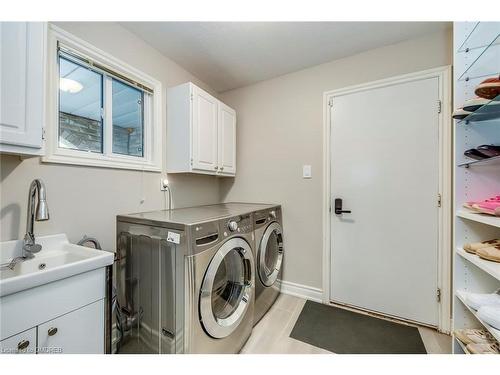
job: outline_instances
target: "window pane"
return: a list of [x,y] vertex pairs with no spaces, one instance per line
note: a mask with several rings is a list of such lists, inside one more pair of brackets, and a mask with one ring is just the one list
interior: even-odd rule
[[103,130],[101,112],[103,97],[103,75],[60,56],[59,59],[59,147],[78,150],[103,153]]
[[113,132],[113,153],[143,157],[143,92],[117,80],[113,79],[112,84],[112,110]]

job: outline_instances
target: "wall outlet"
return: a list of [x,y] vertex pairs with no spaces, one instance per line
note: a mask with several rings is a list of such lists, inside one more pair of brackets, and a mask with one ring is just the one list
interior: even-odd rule
[[165,191],[168,190],[168,185],[169,183],[167,178],[161,178],[160,181],[160,189],[161,191]]

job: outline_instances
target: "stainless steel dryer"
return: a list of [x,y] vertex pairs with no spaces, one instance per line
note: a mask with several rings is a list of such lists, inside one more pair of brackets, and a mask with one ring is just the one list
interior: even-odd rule
[[254,244],[253,215],[240,207],[223,205],[215,205],[163,211],[117,216],[117,260],[115,264],[117,295],[114,312],[113,345],[116,353],[238,353],[250,335],[253,325],[253,315],[255,292],[255,268],[252,248]]
[[280,284],[282,277],[283,260],[284,254],[281,206],[277,205],[254,212],[255,235],[256,283],[256,289],[254,321],[255,326],[275,302],[280,293]]

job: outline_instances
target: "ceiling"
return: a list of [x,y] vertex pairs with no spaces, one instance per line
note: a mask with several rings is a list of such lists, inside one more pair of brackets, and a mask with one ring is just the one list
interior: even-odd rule
[[442,22],[125,22],[120,24],[135,34],[219,92],[240,87],[288,73],[386,45],[392,44],[450,27],[450,23]]

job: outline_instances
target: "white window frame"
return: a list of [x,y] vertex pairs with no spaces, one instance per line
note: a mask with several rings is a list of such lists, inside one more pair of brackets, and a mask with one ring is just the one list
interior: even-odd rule
[[[160,82],[88,43],[53,25],[50,24],[48,38],[48,113],[46,136],[46,153],[42,160],[44,162],[122,169],[127,169],[157,172],[162,172],[162,148],[161,103],[162,87]],[[103,141],[103,153],[87,152],[59,147],[59,94],[58,43],[79,53],[115,72],[153,89],[154,93],[150,95],[144,95],[144,110],[143,157],[116,154],[112,152],[112,108],[104,102]],[[105,76],[103,80],[103,91],[110,90],[112,79]]]

